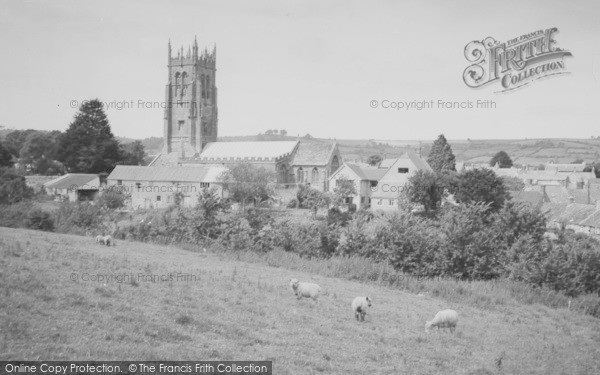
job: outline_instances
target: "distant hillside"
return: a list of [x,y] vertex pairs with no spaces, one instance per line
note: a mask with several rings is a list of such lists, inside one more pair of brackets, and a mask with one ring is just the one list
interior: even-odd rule
[[[515,164],[537,165],[551,161],[559,163],[570,163],[578,159],[582,159],[587,162],[600,161],[600,139],[533,139],[511,140],[448,140],[458,161],[463,161],[469,163],[487,163],[495,153],[501,150],[507,152]],[[345,161],[365,161],[370,155],[380,155],[386,158],[398,157],[409,150],[419,153],[425,158],[428,154],[433,140],[420,141],[416,140],[360,140],[336,139]],[[254,141],[292,141],[299,138],[295,136],[266,135],[233,136],[219,137],[218,141],[227,142]],[[162,147],[162,137],[152,137],[141,140],[148,154],[153,155],[159,152]],[[299,137],[302,139],[310,139],[316,141],[333,141],[333,139]],[[129,142],[134,141],[127,138]]]

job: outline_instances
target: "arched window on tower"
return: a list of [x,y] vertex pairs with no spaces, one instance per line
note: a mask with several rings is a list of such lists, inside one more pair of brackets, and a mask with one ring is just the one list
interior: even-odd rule
[[206,78],[206,98],[209,99],[210,99],[210,93],[211,89],[210,82],[210,76],[207,75]]
[[182,84],[181,92],[181,96],[185,95],[187,82],[187,74],[188,73],[184,72],[182,74],[182,81],[181,86]]
[[179,91],[180,79],[180,74],[178,71],[175,75],[175,96],[177,96]]
[[206,96],[206,91],[205,76],[203,73],[201,76],[201,98],[203,98],[203,100]]

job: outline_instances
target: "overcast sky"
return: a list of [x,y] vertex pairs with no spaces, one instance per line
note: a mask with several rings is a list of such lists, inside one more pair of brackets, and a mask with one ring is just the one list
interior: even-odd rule
[[[77,111],[73,103],[97,97],[108,105],[134,101],[130,108],[106,109],[114,134],[127,137],[163,136],[163,109],[142,107],[163,102],[167,74],[167,44],[170,37],[174,50],[184,44],[186,52],[196,36],[201,47],[217,45],[217,77],[220,136],[257,134],[268,129],[285,129],[292,135],[309,133],[316,137],[351,139],[429,140],[443,132],[448,139],[533,138],[558,137],[587,138],[600,135],[600,2],[596,0],[562,1],[366,1],[0,1],[0,43],[3,57],[0,61],[0,125],[18,129],[65,130]],[[477,90],[466,86],[461,76],[469,64],[464,56],[465,44],[491,36],[502,42],[534,31],[557,26],[556,45],[573,53],[573,57],[564,59],[569,74],[539,80],[522,89],[498,95],[498,83]],[[494,100],[496,109],[450,109],[398,110],[381,108],[383,101],[431,100],[458,101]],[[374,99],[379,108],[370,108]]]

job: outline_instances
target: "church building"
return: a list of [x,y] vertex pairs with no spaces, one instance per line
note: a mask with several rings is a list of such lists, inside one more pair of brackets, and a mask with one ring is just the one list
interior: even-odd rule
[[301,183],[309,184],[319,190],[327,190],[329,177],[340,167],[342,160],[337,144],[333,142],[309,140],[246,142],[218,142],[218,116],[216,74],[216,45],[210,53],[206,48],[200,52],[196,39],[186,54],[181,47],[174,57],[169,41],[168,50],[168,79],[165,89],[164,136],[164,145],[161,153],[148,166],[225,166],[240,163],[248,163],[271,170],[276,174],[278,183],[290,185]]

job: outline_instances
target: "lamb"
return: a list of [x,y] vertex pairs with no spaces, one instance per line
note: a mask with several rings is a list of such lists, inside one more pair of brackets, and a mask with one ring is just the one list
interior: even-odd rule
[[104,237],[101,235],[99,235],[95,237],[96,244],[97,243],[105,245],[104,241]]
[[446,309],[438,312],[435,316],[433,320],[426,322],[425,328],[426,332],[429,332],[429,328],[434,327],[438,330],[441,328],[449,328],[451,333],[455,330],[458,319],[458,313],[454,310],[450,309]]
[[367,307],[371,307],[372,305],[372,300],[367,296],[363,297],[357,297],[353,300],[352,304],[352,308],[354,312],[355,316],[358,321],[364,321],[364,318],[366,314]]
[[298,300],[300,300],[302,297],[311,298],[316,301],[322,289],[319,285],[312,283],[300,282],[296,279],[290,279],[290,285],[292,289]]

